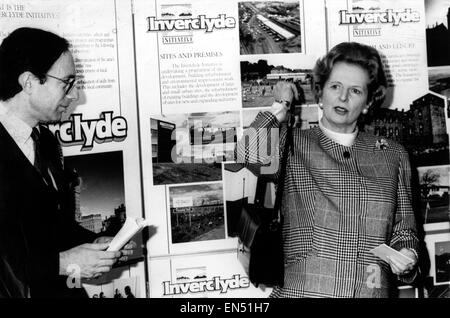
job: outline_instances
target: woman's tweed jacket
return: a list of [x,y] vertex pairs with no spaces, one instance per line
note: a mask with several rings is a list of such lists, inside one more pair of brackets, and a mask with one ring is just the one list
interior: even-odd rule
[[[389,266],[369,251],[380,244],[385,243],[398,250],[404,247],[417,249],[416,224],[411,204],[410,167],[407,153],[400,145],[390,140],[381,147],[377,137],[360,131],[351,147],[342,146],[328,138],[318,126],[309,130],[293,129],[294,154],[288,157],[282,208],[284,219],[283,230],[285,262],[286,266],[284,287],[274,289],[271,297],[389,297],[392,277]],[[237,158],[238,162],[266,164],[272,159],[262,154],[261,145],[270,140],[270,130],[260,128],[277,128],[281,125],[273,114],[266,112],[258,115],[237,146]],[[279,147],[283,149],[287,129],[281,128]]]

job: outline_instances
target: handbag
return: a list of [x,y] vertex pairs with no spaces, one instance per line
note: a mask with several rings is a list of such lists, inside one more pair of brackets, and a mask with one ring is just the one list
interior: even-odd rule
[[286,143],[283,153],[276,196],[275,204],[273,208],[264,207],[265,195],[269,181],[267,176],[261,175],[258,177],[254,203],[250,204],[245,202],[242,207],[240,217],[236,228],[239,240],[237,255],[239,260],[250,280],[257,288],[260,284],[270,287],[283,287],[284,281],[284,258],[282,234],[282,227],[283,221],[280,209],[285,177],[287,158],[292,140],[292,132],[289,126]]
[[257,288],[260,283],[267,286],[283,286],[284,276],[284,265],[282,243],[281,219],[275,208],[267,208],[263,206],[265,192],[268,182],[265,178],[260,176],[257,182],[257,187],[254,204],[243,204],[241,214],[237,226],[237,230],[239,239],[238,258],[245,270],[250,280]]

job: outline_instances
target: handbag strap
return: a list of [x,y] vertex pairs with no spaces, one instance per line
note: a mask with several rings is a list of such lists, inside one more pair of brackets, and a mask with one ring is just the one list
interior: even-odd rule
[[256,191],[255,192],[254,204],[260,207],[264,207],[265,196],[267,189],[267,185],[269,182],[269,178],[263,175],[259,175],[257,179]]
[[[282,196],[284,188],[284,181],[286,174],[287,158],[289,154],[289,149],[293,150],[292,143],[293,138],[292,133],[292,128],[294,123],[295,117],[291,115],[287,128],[287,132],[285,145],[281,159],[281,164],[277,187],[275,203],[274,205],[272,219],[273,221],[277,221],[279,218],[279,212],[281,205]],[[264,205],[265,194],[267,189],[267,185],[270,181],[269,178],[263,175],[259,175],[257,179],[257,183],[254,202],[256,206],[257,205],[261,207]]]
[[279,218],[282,199],[284,188],[286,172],[287,162],[287,158],[289,154],[289,149],[293,154],[293,141],[292,128],[294,124],[295,119],[294,114],[294,109],[296,108],[291,107],[291,113],[288,125],[287,126],[287,130],[286,139],[281,159],[281,165],[280,172],[278,178],[278,182],[275,201],[272,218],[272,221],[277,221]]

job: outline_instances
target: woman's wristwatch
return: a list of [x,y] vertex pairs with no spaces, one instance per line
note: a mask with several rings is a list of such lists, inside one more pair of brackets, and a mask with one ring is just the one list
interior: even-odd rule
[[280,100],[275,100],[275,102],[282,104],[286,107],[289,108],[291,104],[292,103],[286,100],[284,100],[278,99]]

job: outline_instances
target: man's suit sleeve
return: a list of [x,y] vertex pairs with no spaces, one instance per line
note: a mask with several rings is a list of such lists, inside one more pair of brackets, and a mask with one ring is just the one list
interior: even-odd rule
[[64,251],[79,245],[87,243],[92,243],[98,236],[98,234],[88,230],[79,225],[76,221],[72,219],[70,215],[67,211],[62,211],[59,221],[60,224],[58,228],[60,229],[59,237],[61,238],[60,243],[59,241],[61,251]]

